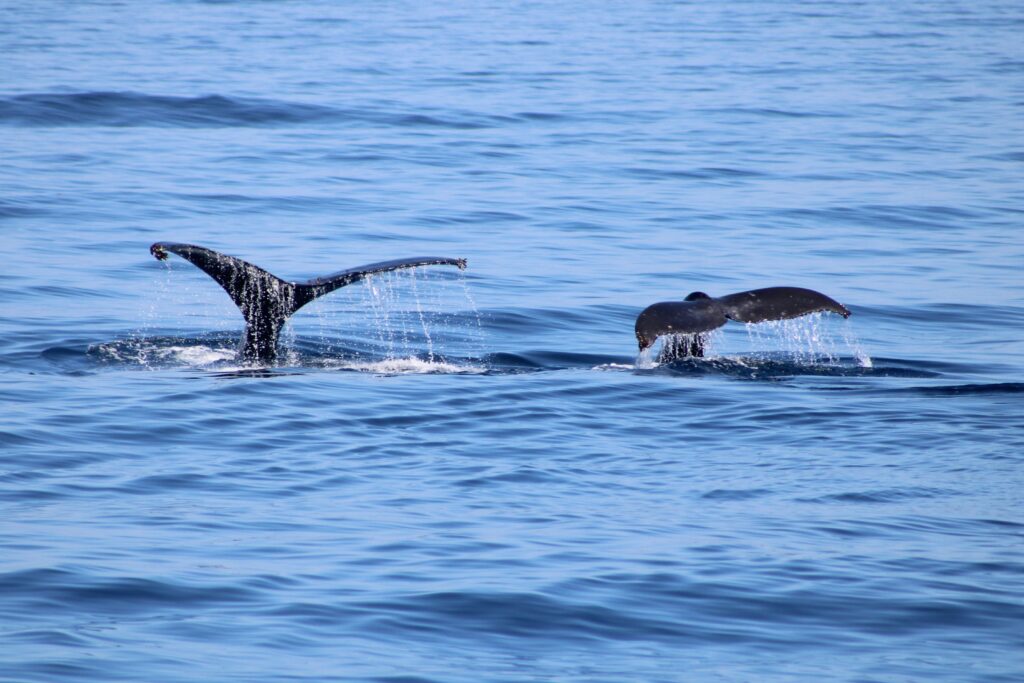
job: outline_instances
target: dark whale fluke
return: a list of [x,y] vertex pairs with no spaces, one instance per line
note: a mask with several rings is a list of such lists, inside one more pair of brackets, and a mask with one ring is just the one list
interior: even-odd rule
[[659,336],[671,335],[659,357],[663,362],[688,357],[702,357],[705,349],[706,333],[723,325],[729,320],[750,323],[794,318],[813,313],[828,311],[838,313],[845,318],[850,316],[849,310],[828,296],[810,289],[794,287],[769,287],[713,298],[702,292],[691,293],[684,301],[662,302],[653,304],[642,311],[636,320],[635,331],[641,351],[653,345]]
[[428,265],[453,265],[463,269],[467,266],[465,259],[430,257],[399,259],[365,265],[302,282],[287,282],[246,261],[199,246],[187,244],[159,242],[150,246],[150,251],[158,260],[166,260],[169,252],[177,254],[205,272],[225,290],[243,314],[246,324],[241,346],[241,355],[244,360],[268,362],[276,359],[276,347],[280,331],[288,317],[313,300],[337,289],[359,281],[370,275],[402,269]]

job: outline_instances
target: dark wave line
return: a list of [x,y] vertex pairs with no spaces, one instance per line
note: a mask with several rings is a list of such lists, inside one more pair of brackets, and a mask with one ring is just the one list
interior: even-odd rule
[[142,613],[154,609],[193,609],[201,605],[222,605],[253,601],[257,591],[243,587],[223,584],[210,586],[183,584],[138,577],[94,578],[71,570],[38,568],[0,574],[0,593],[23,596],[20,601],[23,609],[43,609],[75,607],[105,614],[121,614]]
[[926,487],[905,487],[863,491],[855,491],[831,494],[814,497],[798,498],[798,502],[830,504],[835,503],[898,503],[906,500],[936,498],[958,495],[957,491]]
[[723,108],[707,108],[702,111],[710,113],[732,115],[742,115],[758,117],[777,118],[842,118],[847,115],[837,112],[811,111],[799,111],[770,108],[748,107],[725,107]]
[[305,103],[214,95],[192,97],[157,95],[133,92],[114,92],[94,91],[73,93],[32,93],[0,98],[0,125],[35,127],[80,126],[141,127],[184,127],[188,128],[314,124],[366,124],[401,127],[466,129],[483,128],[519,121],[518,117],[504,117],[461,111],[408,113],[368,108],[341,108]]
[[702,167],[690,169],[663,169],[642,167],[625,168],[625,173],[638,178],[657,180],[662,179],[730,179],[764,177],[763,173],[750,169],[718,167]]
[[[844,589],[813,590],[801,587],[786,591],[755,590],[721,581],[693,581],[666,574],[644,575],[617,574],[562,584],[556,594],[455,591],[410,595],[395,599],[356,603],[365,613],[378,615],[365,627],[422,636],[424,632],[479,638],[554,639],[564,642],[601,641],[663,641],[691,645],[744,642],[769,647],[790,647],[807,642],[808,627],[841,639],[867,635],[896,636],[923,633],[935,634],[966,628],[993,628],[1021,619],[1024,609],[1011,600],[996,598],[952,600],[914,596],[880,597],[853,594]],[[604,598],[611,591],[624,598],[616,604],[606,605]],[[1009,647],[1020,645],[1020,637],[1009,636],[1004,644]]]
[[1001,383],[965,384],[934,386],[908,387],[889,390],[895,392],[909,393],[932,396],[990,395],[995,394],[1017,394],[1024,393],[1024,383],[1008,382]]

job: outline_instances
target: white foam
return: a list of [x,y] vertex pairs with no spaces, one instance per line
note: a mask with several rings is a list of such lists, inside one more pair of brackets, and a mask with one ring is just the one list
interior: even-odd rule
[[593,367],[592,370],[601,371],[609,371],[632,370],[636,369],[638,366],[634,364],[612,363],[598,365]]
[[172,346],[153,350],[153,355],[160,359],[176,362],[195,367],[207,366],[218,362],[235,359],[237,355],[237,351],[233,349],[217,349],[201,345],[199,346]]
[[652,345],[641,351],[639,353],[633,366],[638,369],[651,369],[657,366],[655,359],[654,345]]
[[393,358],[377,361],[365,361],[349,360],[332,362],[329,366],[341,369],[387,375],[418,374],[481,374],[487,371],[484,366],[460,365],[434,360],[425,360],[414,357],[405,358]]

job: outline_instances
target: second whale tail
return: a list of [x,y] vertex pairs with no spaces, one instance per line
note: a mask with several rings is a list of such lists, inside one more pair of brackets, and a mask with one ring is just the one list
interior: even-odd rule
[[642,311],[636,320],[635,330],[640,352],[652,346],[660,336],[670,337],[659,358],[663,362],[704,355],[708,332],[724,325],[729,320],[747,323],[790,319],[818,312],[834,312],[846,318],[850,316],[850,311],[837,301],[819,292],[805,288],[781,286],[746,291],[715,298],[701,292],[693,292],[682,301],[661,302],[653,304]]
[[158,260],[166,260],[169,253],[177,254],[205,272],[225,290],[243,314],[246,324],[241,346],[243,360],[269,362],[276,358],[276,349],[280,331],[289,317],[314,299],[375,274],[427,265],[454,265],[461,269],[466,267],[466,260],[441,257],[423,257],[392,260],[360,266],[302,282],[288,282],[246,261],[201,246],[179,243],[159,242],[150,246],[150,251]]

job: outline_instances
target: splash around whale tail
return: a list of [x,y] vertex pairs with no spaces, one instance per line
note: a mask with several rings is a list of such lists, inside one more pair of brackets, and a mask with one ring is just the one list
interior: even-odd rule
[[198,267],[218,283],[229,295],[244,316],[246,325],[241,345],[241,357],[248,361],[274,361],[281,328],[290,316],[314,299],[374,274],[429,265],[454,265],[461,269],[466,267],[466,260],[441,257],[422,257],[399,259],[369,264],[301,282],[288,282],[246,261],[198,245],[164,242],[157,242],[150,247],[151,254],[159,260],[166,260],[169,253],[174,253]]

